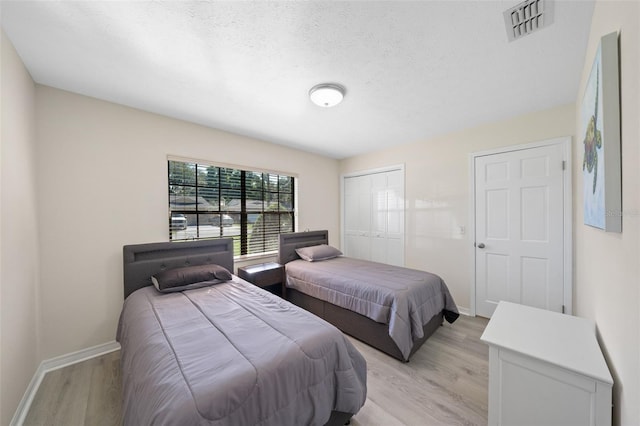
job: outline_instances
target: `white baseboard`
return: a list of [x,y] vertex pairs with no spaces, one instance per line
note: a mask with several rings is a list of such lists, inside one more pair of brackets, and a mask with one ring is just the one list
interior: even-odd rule
[[46,372],[43,369],[43,364],[41,363],[32,378],[14,414],[13,418],[10,423],[10,426],[22,426],[33,400]]
[[106,343],[98,345],[74,352],[46,360],[42,361],[37,369],[28,386],[22,399],[19,404],[11,422],[9,426],[22,426],[37,391],[46,373],[55,370],[96,357],[115,351],[120,349],[120,344],[115,341],[111,341]]
[[469,309],[468,308],[458,307],[458,310],[461,315],[470,316],[471,316],[471,313]]
[[41,364],[46,372],[55,370],[73,364],[118,350],[120,349],[120,344],[116,340],[98,345],[60,356],[44,361]]

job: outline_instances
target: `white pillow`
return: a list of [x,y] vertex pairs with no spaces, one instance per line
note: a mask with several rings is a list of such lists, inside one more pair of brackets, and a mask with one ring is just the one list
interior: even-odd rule
[[343,253],[338,249],[333,247],[326,244],[322,244],[320,245],[310,246],[306,247],[302,247],[295,250],[298,255],[303,259],[310,262],[326,260],[334,258],[342,255]]

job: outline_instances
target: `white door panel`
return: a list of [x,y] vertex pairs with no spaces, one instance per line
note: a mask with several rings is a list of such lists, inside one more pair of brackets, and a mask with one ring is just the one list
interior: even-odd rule
[[495,253],[488,253],[485,257],[485,272],[487,279],[484,281],[486,294],[485,299],[491,303],[497,303],[507,295],[508,298],[509,286],[508,287],[509,274],[509,255],[493,252]]
[[386,244],[387,242],[386,238],[382,237],[375,237],[375,236],[370,239],[371,249],[371,254],[369,260],[382,263],[386,263],[387,257],[387,248]]
[[476,310],[478,315],[490,317],[499,301],[504,300],[561,312],[563,307],[564,265],[564,201],[563,150],[560,145],[550,145],[475,157],[475,174]]
[[370,232],[371,224],[371,194],[359,194],[358,199],[358,216],[357,229],[366,232],[367,234]]
[[369,237],[364,235],[345,235],[344,241],[345,241],[344,253],[349,256],[352,257],[364,259],[368,259],[370,256],[370,252]]
[[521,212],[522,216],[521,223],[521,235],[522,241],[531,242],[548,242],[549,238],[548,220],[549,200],[549,192],[546,186],[521,188]]
[[521,257],[521,266],[522,278],[520,299],[522,304],[539,308],[546,309],[548,305],[548,301],[546,296],[549,285],[549,260],[544,258]]
[[497,240],[509,240],[509,218],[510,192],[506,189],[490,189],[485,192],[486,204],[483,206],[486,211],[490,211],[492,213],[486,216],[486,238]]
[[386,263],[391,265],[400,266],[404,266],[404,238],[388,238],[386,246],[387,246],[387,258]]

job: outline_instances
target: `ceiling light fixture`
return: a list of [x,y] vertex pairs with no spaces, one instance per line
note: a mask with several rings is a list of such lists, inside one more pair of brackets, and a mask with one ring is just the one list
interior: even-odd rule
[[318,106],[327,108],[335,106],[343,100],[345,93],[345,88],[337,84],[325,83],[314,86],[309,92],[309,96],[311,101]]

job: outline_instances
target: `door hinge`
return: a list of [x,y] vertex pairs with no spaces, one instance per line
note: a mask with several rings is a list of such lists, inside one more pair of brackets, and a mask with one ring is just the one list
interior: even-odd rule
[[562,170],[565,170],[566,168],[566,162],[564,159],[562,162]]

